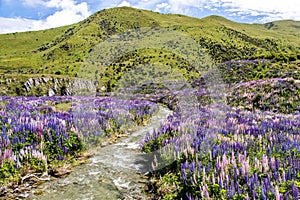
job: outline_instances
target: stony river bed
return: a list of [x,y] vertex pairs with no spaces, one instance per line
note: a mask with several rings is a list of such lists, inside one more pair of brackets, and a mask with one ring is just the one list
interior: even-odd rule
[[87,163],[76,167],[72,171],[68,176],[54,180],[49,181],[21,195],[27,199],[34,199],[38,200],[42,199],[49,200],[81,200],[104,199],[149,199],[150,197],[145,194],[144,189],[148,178],[144,175],[152,163],[140,162],[143,156],[139,147],[140,141],[145,137],[146,133],[158,128],[171,112],[169,109],[163,107],[159,107],[158,113],[154,115],[148,125],[139,128],[127,137],[121,139],[116,143],[100,148],[91,149],[93,155]]

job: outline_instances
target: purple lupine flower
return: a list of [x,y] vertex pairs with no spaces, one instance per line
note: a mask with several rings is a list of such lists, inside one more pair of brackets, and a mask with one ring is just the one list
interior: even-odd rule
[[189,170],[192,172],[196,171],[195,170],[195,162],[192,162],[189,166]]
[[240,189],[239,184],[237,181],[235,184],[236,189],[238,193],[239,196],[241,193]]
[[207,199],[210,199],[208,189],[206,183],[203,187],[202,191],[203,193],[203,197]]
[[262,188],[262,199],[265,200],[267,199],[266,194],[266,190],[264,186]]
[[235,182],[231,181],[230,191],[229,189],[230,193],[229,194],[231,198],[232,197],[235,195],[235,190],[234,183]]
[[254,200],[255,200],[257,196],[258,196],[256,191],[254,190],[252,190],[252,196]]
[[234,168],[234,180],[237,181],[238,179],[237,175],[238,176],[237,168]]
[[290,191],[286,192],[285,196],[285,200],[289,200],[290,198],[289,199],[290,194],[289,196],[289,192]]
[[186,196],[188,200],[193,200],[191,196],[188,192],[186,192]]
[[292,193],[293,199],[299,199],[299,193],[297,185],[296,187],[293,181],[292,186]]
[[291,168],[289,168],[287,174],[286,173],[286,178],[287,182],[289,179],[290,181],[292,177],[291,176]]
[[184,182],[185,184],[186,182],[186,168],[185,164],[182,164],[181,162],[181,177]]

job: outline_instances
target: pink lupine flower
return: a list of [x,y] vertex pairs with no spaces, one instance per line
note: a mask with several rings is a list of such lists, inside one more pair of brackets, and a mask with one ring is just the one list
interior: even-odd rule
[[12,151],[7,149],[5,149],[3,155],[3,160],[7,159],[10,160],[11,159],[11,155]]
[[203,167],[202,175],[203,179],[204,184],[205,183],[207,178],[206,175],[205,167]]
[[286,182],[286,176],[285,171],[283,171],[282,176],[282,181],[285,182]]
[[206,183],[202,188],[202,196],[207,199],[210,199],[208,189]]
[[237,166],[236,160],[234,154],[234,153],[232,150],[231,162],[234,168],[238,167]]
[[270,166],[272,170],[275,170],[276,166],[276,161],[275,157],[271,157],[270,160]]
[[261,162],[263,167],[264,173],[267,173],[269,170],[268,158],[265,154],[264,156],[263,154]]
[[281,193],[280,195],[278,187],[276,184],[275,189],[275,196],[276,200],[281,200]]
[[78,129],[76,127],[72,126],[70,130],[75,133],[78,133]]
[[245,176],[246,174],[247,173],[248,173],[250,168],[250,164],[249,157],[241,163],[242,165],[242,175]]
[[152,166],[152,169],[155,170],[156,169],[158,165],[157,161],[158,161],[156,156],[154,153],[154,158],[152,164],[151,162]]

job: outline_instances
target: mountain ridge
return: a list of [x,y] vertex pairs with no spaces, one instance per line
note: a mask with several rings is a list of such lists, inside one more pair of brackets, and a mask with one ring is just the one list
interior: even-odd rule
[[[156,12],[128,7],[117,7],[119,8],[105,9],[100,11],[92,15],[86,19],[78,23],[62,27],[39,31],[31,32],[4,34],[0,35],[0,73],[4,77],[36,77],[43,76],[76,77],[85,59],[95,46],[115,34],[134,29],[144,27],[156,27],[168,29],[178,32],[192,38],[211,55],[214,62],[219,63],[232,60],[267,59],[280,62],[294,62],[300,59],[300,22],[288,20],[284,21],[279,21],[263,24],[243,24],[234,22],[222,17],[214,15],[199,19],[177,14],[161,14]],[[146,51],[132,59],[136,60],[146,56],[153,57],[160,57],[152,51]],[[20,80],[23,84],[27,79]],[[16,85],[12,87],[23,87]]]

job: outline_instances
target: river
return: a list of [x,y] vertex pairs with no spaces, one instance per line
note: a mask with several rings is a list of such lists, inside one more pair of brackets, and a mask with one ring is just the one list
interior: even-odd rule
[[143,175],[149,168],[150,163],[146,163],[142,161],[143,155],[139,146],[140,142],[145,136],[147,132],[151,132],[159,127],[160,125],[172,111],[164,107],[160,106],[157,113],[153,116],[151,120],[146,126],[142,126],[128,136],[121,139],[116,143],[100,148],[91,149],[93,154],[88,163],[75,167],[72,172],[66,177],[44,183],[35,189],[43,192],[38,196],[36,191],[31,191],[28,197],[30,199],[43,200],[88,200],[97,199],[101,200],[108,199],[149,199],[149,198],[143,189],[145,187],[147,179]]

